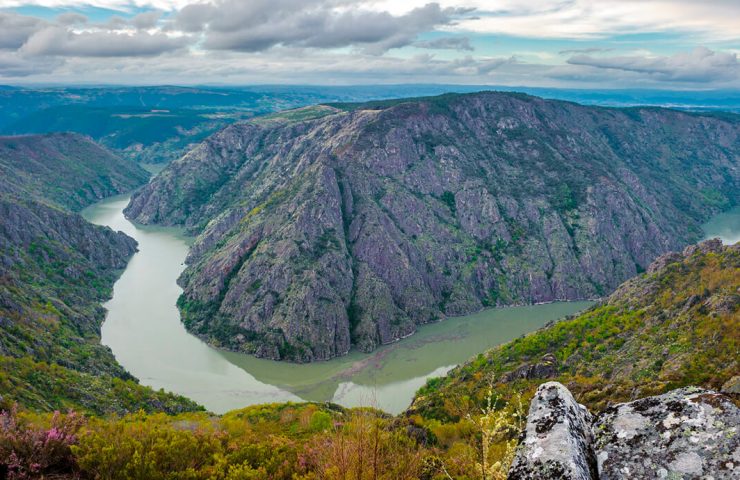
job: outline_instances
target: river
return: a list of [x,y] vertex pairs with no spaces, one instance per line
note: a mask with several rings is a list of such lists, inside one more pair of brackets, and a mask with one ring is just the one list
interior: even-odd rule
[[[115,284],[112,299],[104,304],[108,312],[101,334],[102,343],[110,347],[119,362],[145,385],[174,392],[193,399],[216,414],[258,403],[290,401],[331,401],[346,406],[371,405],[391,413],[399,413],[408,406],[415,392],[428,378],[443,375],[451,368],[478,353],[538,328],[548,322],[587,308],[591,302],[561,302],[542,305],[493,309],[421,327],[415,335],[367,354],[353,352],[342,358],[302,365],[260,359],[247,355],[217,350],[187,332],[181,322],[175,302],[182,291],[175,281],[182,271],[190,240],[180,229],[135,225],[124,217],[122,211],[130,198],[124,195],[107,199],[84,210],[82,215],[90,222],[125,232],[139,242],[139,249]],[[740,227],[724,231],[727,221],[740,222],[740,208],[725,219],[710,226],[707,232],[727,236],[734,231],[736,240]]]

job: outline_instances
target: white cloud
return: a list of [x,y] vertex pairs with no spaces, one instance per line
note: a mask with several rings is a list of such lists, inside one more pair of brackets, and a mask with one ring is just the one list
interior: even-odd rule
[[[118,10],[118,14],[96,23],[77,13],[66,12],[49,21],[0,9],[0,76],[38,75],[39,81],[120,80],[126,78],[173,83],[212,82],[377,82],[458,82],[553,86],[701,85],[740,87],[736,53],[725,48],[740,37],[740,3],[736,0],[657,0],[648,2],[640,0],[496,0],[307,0],[0,0],[2,7],[33,5],[56,7],[92,6]],[[623,44],[614,36],[631,33],[652,34],[662,56],[634,49],[634,43]],[[534,40],[530,46],[508,36]],[[689,46],[704,44],[709,48],[688,51]],[[645,48],[655,46],[646,38]]]
[[[685,32],[700,36],[702,40],[731,40],[740,37],[740,3],[736,0],[529,0],[439,0],[443,7],[456,6],[476,9],[476,17],[461,21],[450,30],[486,34],[497,34],[531,38],[588,39],[599,39],[613,34],[628,33],[661,32],[668,33]],[[420,5],[424,0],[383,0],[373,2],[376,8],[386,8],[397,14]]]

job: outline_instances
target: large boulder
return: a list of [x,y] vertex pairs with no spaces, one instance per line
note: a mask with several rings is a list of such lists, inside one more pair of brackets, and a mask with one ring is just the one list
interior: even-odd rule
[[584,406],[577,403],[570,392],[558,382],[548,382],[539,387],[531,403],[525,432],[508,475],[509,480],[544,479],[594,480],[596,472],[596,465],[592,447],[591,415]]
[[602,480],[631,479],[711,479],[716,480],[740,478],[740,411],[727,396],[715,392],[691,387],[687,387],[664,394],[614,406],[608,409],[597,417],[593,429],[595,437],[594,445],[598,464],[598,478]]

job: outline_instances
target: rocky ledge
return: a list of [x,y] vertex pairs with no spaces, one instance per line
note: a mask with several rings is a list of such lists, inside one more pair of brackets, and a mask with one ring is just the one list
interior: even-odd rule
[[615,405],[593,417],[583,405],[577,403],[567,388],[556,382],[549,382],[540,386],[531,403],[525,432],[508,476],[509,480],[538,479],[608,480],[623,479],[740,479],[740,410],[727,395],[694,387],[681,388],[665,394]]

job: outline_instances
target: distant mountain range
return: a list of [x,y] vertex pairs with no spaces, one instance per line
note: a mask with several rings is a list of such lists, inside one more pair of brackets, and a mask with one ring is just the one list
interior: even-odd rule
[[[0,134],[19,134],[70,131],[87,135],[123,156],[139,162],[152,163],[168,162],[185,154],[187,150],[211,134],[232,123],[270,112],[328,102],[361,102],[371,100],[434,95],[450,92],[464,93],[491,89],[491,86],[451,85],[319,86],[265,86],[246,87],[187,87],[165,86],[139,87],[114,86],[82,87],[0,87]],[[700,111],[709,110],[740,111],[740,91],[589,90],[495,87],[500,90],[523,92],[547,98],[575,101],[579,103],[606,106],[653,105]]]

